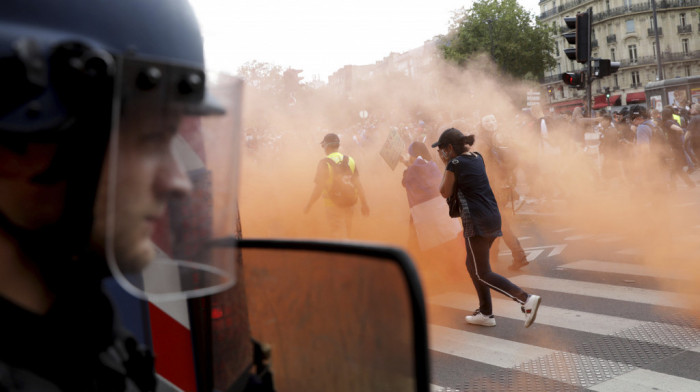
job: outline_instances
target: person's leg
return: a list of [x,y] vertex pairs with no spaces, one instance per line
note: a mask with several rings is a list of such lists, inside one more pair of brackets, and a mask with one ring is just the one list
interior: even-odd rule
[[475,236],[466,239],[467,247],[467,268],[473,268],[473,272],[470,272],[479,296],[480,302],[480,310],[486,315],[492,314],[492,310],[490,292],[488,296],[484,295],[483,302],[479,287],[485,287],[497,291],[523,305],[527,299],[528,294],[520,288],[502,276],[493,272],[491,269],[489,261],[489,248],[495,237],[487,237]]
[[[511,219],[509,213],[501,214],[502,221],[501,230],[503,234],[503,239],[505,243],[510,250],[513,258],[510,269],[518,269],[529,264],[526,254],[517,237],[513,232],[511,228]],[[493,243],[498,244],[498,238]]]
[[[482,254],[481,250],[474,251],[472,248],[474,245],[474,241],[471,241],[470,238],[466,238],[465,241],[467,253],[466,258],[466,266],[477,293],[479,301],[479,309],[481,313],[488,316],[492,314],[492,306],[490,290],[488,286],[478,278],[477,269],[477,262],[475,259],[475,254]],[[486,245],[486,253],[488,258],[488,248],[493,240],[492,238]],[[480,241],[477,241],[476,246],[484,247],[484,242]]]

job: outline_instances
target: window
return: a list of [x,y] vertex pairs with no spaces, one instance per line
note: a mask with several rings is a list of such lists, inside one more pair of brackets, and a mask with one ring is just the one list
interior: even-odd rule
[[685,75],[687,76],[691,76],[691,67],[688,65],[686,65],[685,68]]
[[629,33],[634,33],[635,31],[634,21],[633,19],[630,19],[626,20],[626,32]]
[[557,63],[558,74],[562,74],[561,63]]
[[689,39],[685,38],[683,39],[682,40],[682,48],[684,56],[689,54]]
[[653,15],[651,15],[649,20],[650,22],[650,28],[653,29],[654,27],[654,20]]
[[636,86],[640,85],[639,71],[632,71],[631,74],[632,86]]
[[631,4],[631,0],[624,0],[624,4],[626,8],[629,8]]
[[616,61],[616,57],[615,48],[611,48],[610,51],[611,61]]
[[679,21],[681,26],[686,26],[686,14],[684,13],[680,13],[679,16]]
[[637,61],[637,50],[636,45],[630,45],[628,46],[630,62],[632,63],[636,63]]
[[606,11],[610,11],[610,0],[606,0],[605,3],[606,7]]
[[619,87],[618,80],[618,75],[616,74],[612,75],[614,76],[614,85],[615,87]]
[[559,42],[555,42],[555,53],[557,57],[560,55],[559,48]]
[[656,46],[654,45],[652,45],[653,51],[653,58],[656,59],[657,55],[656,50]]

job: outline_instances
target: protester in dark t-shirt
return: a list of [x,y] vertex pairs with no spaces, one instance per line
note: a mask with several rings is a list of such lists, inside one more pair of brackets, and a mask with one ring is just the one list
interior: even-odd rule
[[495,197],[489,183],[483,159],[480,154],[471,152],[470,149],[474,142],[474,135],[466,136],[456,129],[450,128],[442,133],[439,140],[431,145],[437,148],[446,167],[440,187],[440,193],[445,197],[458,197],[460,206],[467,252],[466,265],[479,299],[479,307],[473,314],[465,318],[468,323],[485,326],[495,326],[496,322],[493,315],[490,290],[493,289],[520,303],[525,314],[525,327],[529,327],[534,320],[541,300],[538,295],[530,295],[504,277],[491,271],[489,260],[489,249],[495,238],[501,235],[501,219]]

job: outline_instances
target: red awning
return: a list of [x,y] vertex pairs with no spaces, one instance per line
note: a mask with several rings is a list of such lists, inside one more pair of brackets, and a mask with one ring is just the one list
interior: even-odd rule
[[644,102],[646,101],[645,93],[643,92],[635,92],[631,93],[627,93],[626,96],[626,100],[627,104],[633,103]]
[[[594,103],[593,108],[594,110],[603,108],[608,106],[608,102],[606,96],[604,95],[601,95],[594,97]],[[611,95],[609,102],[610,106],[617,106],[620,95],[613,95],[612,97]]]
[[567,101],[561,102],[557,102],[550,105],[553,107],[561,107],[577,105],[582,105],[584,100],[580,99],[576,99],[574,100]]

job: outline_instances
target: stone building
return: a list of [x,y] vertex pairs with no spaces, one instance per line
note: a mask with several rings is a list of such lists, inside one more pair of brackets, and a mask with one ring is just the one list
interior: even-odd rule
[[[544,91],[548,92],[550,102],[555,111],[571,110],[582,103],[585,96],[585,90],[578,90],[562,83],[561,74],[565,72],[583,71],[583,65],[568,59],[563,50],[571,46],[561,35],[569,30],[564,21],[564,17],[571,17],[592,7],[592,57],[613,60],[621,63],[618,73],[594,81],[592,85],[593,107],[599,109],[607,106],[605,91],[609,87],[611,107],[645,102],[644,86],[649,82],[658,80],[656,42],[651,1],[629,0],[541,0],[539,20],[555,28],[555,57],[558,63],[544,75]],[[656,0],[658,32],[662,64],[663,79],[700,75],[700,0]]]

